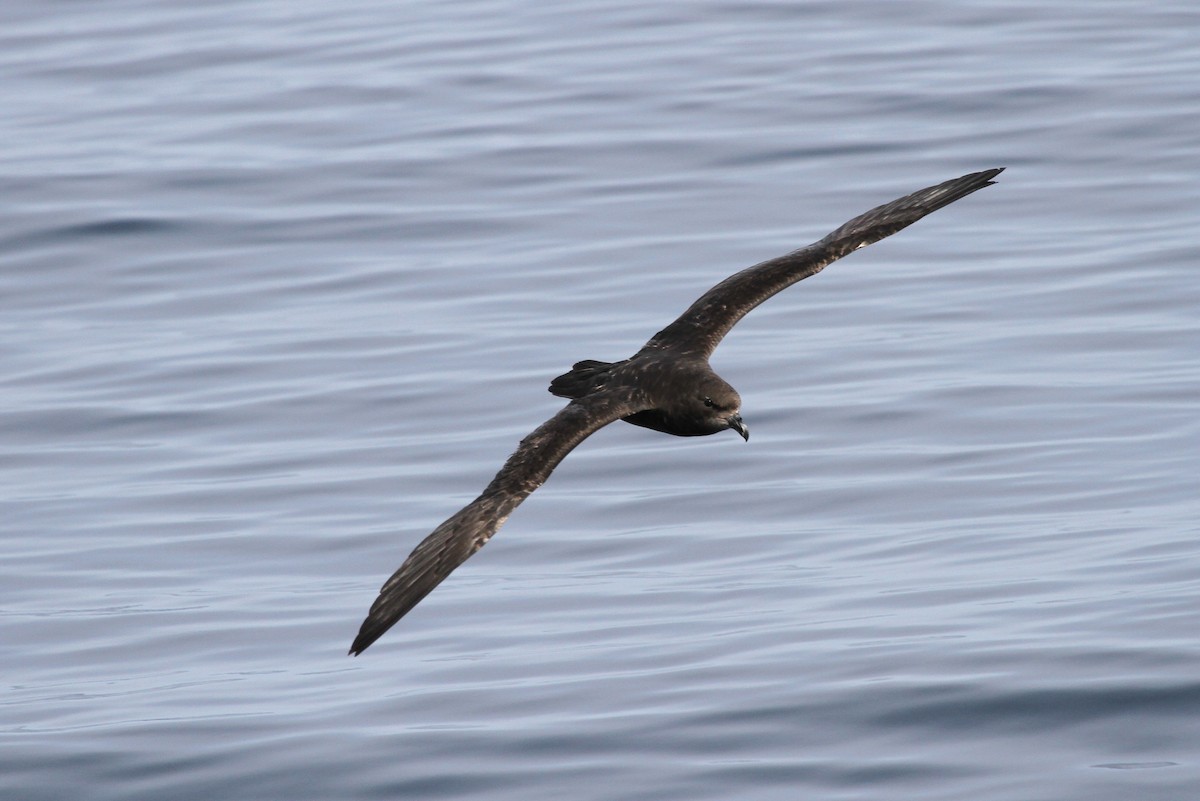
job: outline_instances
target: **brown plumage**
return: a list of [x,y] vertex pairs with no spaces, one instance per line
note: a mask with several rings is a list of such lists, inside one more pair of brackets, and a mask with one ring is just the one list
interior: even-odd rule
[[349,651],[356,656],[368,647],[491,538],[515,508],[545,481],[569,451],[598,429],[618,419],[676,436],[701,436],[732,429],[748,440],[748,432],[740,417],[740,398],[733,388],[713,372],[707,360],[722,339],[745,314],[781,290],[816,273],[835,260],[901,230],[930,213],[993,183],[1002,168],[980,171],[927,188],[859,215],[814,244],[738,272],[713,287],[671,324],[656,334],[631,358],[618,362],[582,361],[550,383],[551,393],[571,400],[563,409],[527,436],[480,495],[426,536],[382,587]]

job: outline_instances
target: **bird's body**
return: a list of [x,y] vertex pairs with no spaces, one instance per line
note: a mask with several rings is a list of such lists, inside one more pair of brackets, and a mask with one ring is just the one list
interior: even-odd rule
[[710,368],[708,358],[727,332],[750,310],[788,286],[814,274],[841,257],[899,231],[924,216],[992,183],[1002,168],[978,172],[919,191],[858,216],[810,246],[740,271],[710,289],[676,320],[653,337],[633,356],[621,362],[580,361],[550,384],[551,393],[571,400],[562,410],[527,436],[478,498],[437,527],[415,549],[381,589],[349,652],[360,654],[487,541],[524,499],[545,482],[558,463],[587,436],[617,419],[676,436],[701,436],[732,429],[748,440],[748,432],[740,416],[741,399],[736,391]]

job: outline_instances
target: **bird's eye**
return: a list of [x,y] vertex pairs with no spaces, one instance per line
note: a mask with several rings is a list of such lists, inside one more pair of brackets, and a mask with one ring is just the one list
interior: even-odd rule
[[716,404],[714,402],[710,397],[705,397],[704,402],[705,406],[710,408],[714,408]]

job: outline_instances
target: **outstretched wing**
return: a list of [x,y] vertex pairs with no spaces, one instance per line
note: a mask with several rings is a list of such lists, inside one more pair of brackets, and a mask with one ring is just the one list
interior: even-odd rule
[[570,451],[591,434],[609,423],[642,410],[637,394],[630,390],[614,389],[574,400],[523,440],[491,482],[477,498],[440,525],[415,548],[400,567],[383,585],[350,649],[350,654],[360,654],[417,604],[454,570],[488,541],[520,503],[547,480],[552,471]]
[[751,310],[785,288],[820,271],[829,264],[852,252],[900,231],[928,214],[993,183],[992,179],[1004,169],[1000,168],[981,171],[926,188],[871,210],[849,221],[822,239],[806,247],[740,271],[715,286],[698,299],[684,314],[648,341],[642,350],[670,350],[707,357],[736,323]]

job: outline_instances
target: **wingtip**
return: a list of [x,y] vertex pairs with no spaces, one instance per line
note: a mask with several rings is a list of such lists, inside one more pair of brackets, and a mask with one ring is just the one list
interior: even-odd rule
[[984,185],[992,185],[997,182],[991,179],[995,178],[1007,168],[1005,167],[999,167],[997,168],[991,168],[977,173],[977,175],[983,178],[986,182]]
[[378,637],[377,635],[368,639],[361,634],[353,641],[347,655],[356,657],[363,653]]
[[368,630],[367,624],[370,620],[370,616],[363,623],[358,633],[351,644],[348,655],[356,657],[361,654],[376,641],[383,632],[379,631]]

